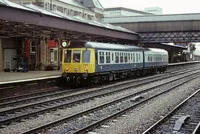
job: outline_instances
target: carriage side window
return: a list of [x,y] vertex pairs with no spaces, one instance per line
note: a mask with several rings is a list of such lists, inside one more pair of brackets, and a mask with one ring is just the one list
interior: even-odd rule
[[135,63],[135,53],[133,53],[133,63]]
[[99,52],[100,62],[100,63],[104,63],[104,52]]
[[151,61],[150,54],[148,54],[148,61]]
[[125,61],[126,64],[128,62],[127,53],[124,53]]
[[140,58],[140,53],[138,54],[139,58],[138,61],[140,62],[141,61]]
[[115,52],[115,62],[118,63],[119,63],[119,52]]
[[138,53],[136,53],[136,62],[138,62]]
[[90,50],[83,50],[82,53],[82,62],[85,63],[90,63]]
[[131,53],[130,53],[130,58],[131,62],[133,58],[133,54]]
[[123,61],[123,53],[121,51],[120,56],[120,63],[123,63],[124,59]]
[[110,63],[110,52],[106,52],[106,63]]
[[128,53],[128,63],[130,63],[130,53]]
[[67,63],[71,63],[71,50],[68,50],[64,51],[64,62]]
[[112,53],[112,61],[114,61],[114,52],[110,52]]
[[80,59],[81,51],[79,50],[73,50],[73,62],[80,63]]

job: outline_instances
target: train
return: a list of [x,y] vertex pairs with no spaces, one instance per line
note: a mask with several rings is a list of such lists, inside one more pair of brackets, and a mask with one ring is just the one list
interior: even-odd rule
[[71,41],[68,43],[64,42],[62,56],[62,76],[65,80],[65,81],[71,85],[75,85],[75,86],[84,84],[89,85],[93,83],[97,83],[105,81],[111,81],[125,78],[129,77],[133,77],[141,75],[154,73],[158,72],[163,73],[167,69],[168,61],[168,53],[166,50],[154,48],[146,48],[130,45],[124,45],[109,43],[105,43],[86,41],[80,41]]

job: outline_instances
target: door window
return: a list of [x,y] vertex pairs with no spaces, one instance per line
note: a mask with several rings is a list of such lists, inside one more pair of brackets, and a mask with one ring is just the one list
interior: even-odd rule
[[83,50],[82,53],[82,62],[85,63],[90,63],[90,50]]
[[79,50],[73,50],[73,62],[76,63],[80,63],[80,57],[81,51]]
[[64,62],[67,63],[71,63],[71,50],[68,50],[64,51]]

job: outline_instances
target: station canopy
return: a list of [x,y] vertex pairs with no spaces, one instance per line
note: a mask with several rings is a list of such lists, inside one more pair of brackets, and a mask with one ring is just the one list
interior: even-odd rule
[[138,37],[138,34],[134,32],[119,26],[115,26],[108,23],[105,23],[94,20],[89,20],[82,18],[78,16],[70,16],[58,11],[48,11],[33,4],[24,5],[20,5],[6,0],[0,0],[0,37],[22,37],[39,38],[44,37],[66,39],[86,39],[93,40],[114,39],[118,39],[136,41]]
[[181,51],[189,49],[188,48],[184,46],[179,45],[175,45],[171,43],[148,43],[150,44],[146,43],[142,45],[143,47],[152,48],[158,48],[165,49],[165,50],[178,52]]

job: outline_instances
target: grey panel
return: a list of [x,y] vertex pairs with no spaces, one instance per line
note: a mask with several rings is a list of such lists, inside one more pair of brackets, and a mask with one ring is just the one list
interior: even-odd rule
[[124,70],[128,69],[126,70],[131,69],[142,69],[143,67],[143,63],[131,63],[127,64],[113,64],[101,65],[97,65],[96,63],[96,72],[105,72],[112,71],[120,70]]

